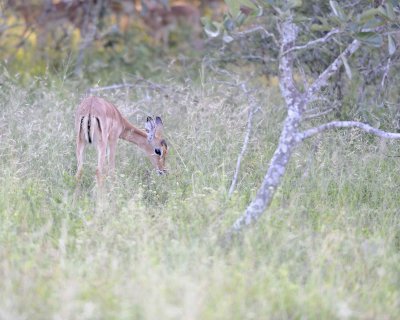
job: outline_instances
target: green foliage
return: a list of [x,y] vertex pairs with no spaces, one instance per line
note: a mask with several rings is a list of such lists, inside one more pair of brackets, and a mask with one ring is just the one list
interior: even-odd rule
[[241,10],[244,6],[245,7],[255,10],[257,9],[257,7],[253,1],[249,0],[225,0],[225,2],[228,8],[231,15],[231,16],[236,17],[237,17],[241,14],[243,14]]
[[[321,37],[321,33],[329,32],[335,28],[340,30],[340,38],[339,42],[346,43],[345,38],[357,38],[366,45],[378,48],[383,46],[385,42],[383,38],[383,30],[398,30],[399,16],[394,9],[394,4],[389,1],[377,7],[372,7],[370,2],[363,1],[353,4],[346,2],[330,1],[321,1],[305,3],[301,1],[290,1],[286,2],[272,1],[268,1],[264,2],[264,7],[257,7],[248,12],[257,13],[256,15],[244,14],[240,9],[244,2],[238,1],[226,1],[231,14],[221,23],[209,21],[205,24],[206,34],[211,37],[216,37],[221,36],[226,43],[230,43],[234,38],[229,35],[235,32],[238,27],[247,24],[254,24],[254,17],[259,17],[261,12],[265,19],[258,19],[258,23],[271,32],[277,34],[276,26],[279,22],[274,20],[278,14],[282,19],[287,15],[290,14],[303,31],[300,34],[305,43],[316,38]],[[393,54],[395,50],[395,44],[393,38],[388,37],[389,47],[389,54]],[[266,21],[272,21],[270,24]]]
[[[263,9],[263,16],[250,23],[248,18],[243,24],[251,25],[250,31],[256,24],[274,35],[279,42],[279,31],[277,27],[289,13],[300,30],[295,44],[300,46],[316,39],[323,39],[331,30],[337,33],[324,43],[301,50],[295,50],[295,82],[301,90],[312,83],[343,51],[353,39],[358,39],[363,47],[349,58],[342,58],[343,66],[338,75],[332,78],[322,94],[324,98],[333,101],[339,99],[336,117],[342,120],[357,119],[379,126],[392,122],[391,129],[395,120],[387,120],[397,118],[396,104],[398,100],[394,92],[399,92],[395,87],[396,80],[384,83],[390,77],[397,77],[399,66],[396,51],[397,47],[395,34],[398,32],[399,16],[394,7],[395,3],[388,1],[375,8],[371,2],[364,1],[353,3],[344,1],[289,2],[265,1]],[[239,24],[230,16],[214,30],[213,38],[220,36],[225,43],[224,50],[218,58],[225,63],[224,68],[234,68],[239,65],[250,73],[263,75],[267,77],[276,76],[279,53],[279,45],[262,31],[245,34],[242,32],[237,33]],[[347,75],[347,79],[341,76],[342,73]]]
[[390,55],[393,55],[396,51],[397,47],[395,41],[391,35],[388,35],[388,51]]
[[359,39],[359,40],[368,45],[379,48],[380,47],[382,46],[383,42],[383,38],[381,35],[374,32],[359,32],[354,35]]
[[252,21],[263,14],[263,7],[254,2],[250,0],[225,0],[228,10],[228,14],[225,15],[223,21],[221,22],[212,21],[210,17],[203,17],[202,22],[204,26],[204,30],[207,36],[211,38],[215,38],[221,35],[224,42],[229,43],[234,39],[228,34],[244,24]]
[[338,3],[337,1],[330,0],[329,3],[333,13],[339,20],[345,22],[347,19],[347,17],[344,11]]
[[[49,73],[55,74],[66,72],[67,77],[77,76],[75,71],[77,56],[86,36],[85,31],[79,29],[77,25],[68,20],[71,16],[67,4],[65,11],[55,12],[56,10],[43,13],[43,4],[39,1],[32,3],[18,1],[9,3],[0,18],[0,57],[1,63],[6,65],[10,71],[23,75],[44,76]],[[165,26],[169,32],[169,42],[165,47],[163,43],[157,42],[151,34],[152,30],[137,16],[131,14],[124,29],[119,23],[117,15],[113,13],[108,2],[107,15],[99,17],[96,37],[86,45],[82,69],[84,74],[84,78],[93,80],[100,75],[112,81],[120,79],[122,73],[126,73],[147,76],[157,75],[173,58],[199,59],[201,51],[193,48],[193,37],[197,39],[200,48],[202,44],[201,35],[194,35],[195,27],[189,26],[183,22]],[[40,23],[40,12],[44,15],[49,14],[50,24]],[[26,21],[21,13],[22,9],[27,9],[27,17],[32,20]],[[54,15],[59,17],[60,25],[50,19],[56,19]],[[85,2],[77,1],[78,6],[83,6]],[[83,12],[81,7],[78,13]]]

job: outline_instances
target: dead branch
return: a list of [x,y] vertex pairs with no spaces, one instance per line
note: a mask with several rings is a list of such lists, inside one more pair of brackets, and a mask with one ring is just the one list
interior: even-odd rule
[[368,133],[387,139],[400,139],[400,133],[396,133],[384,131],[371,126],[371,125],[360,122],[354,121],[333,121],[304,131],[297,134],[299,141],[301,141],[323,132],[329,129],[348,128],[354,128],[356,127]]
[[252,124],[254,115],[259,109],[259,108],[256,103],[254,96],[251,95],[248,91],[245,84],[243,84],[242,89],[246,94],[248,96],[250,107],[248,114],[248,118],[245,136],[241,150],[241,151],[238,157],[234,174],[231,185],[228,192],[228,197],[230,198],[236,186],[239,172],[240,170],[241,162],[247,149],[247,148],[252,130]]
[[108,86],[98,87],[90,88],[87,90],[87,94],[91,94],[96,92],[108,90],[114,90],[124,88],[130,88],[134,86],[134,84],[128,84],[125,83],[121,84],[115,84]]
[[328,114],[337,109],[335,108],[330,108],[325,110],[317,113],[312,113],[303,117],[303,120],[309,120],[317,118]]
[[384,72],[381,83],[381,89],[383,89],[385,85],[386,79],[388,78],[388,74],[390,69],[391,59],[390,55],[387,61],[387,63],[384,69]]
[[188,95],[188,92],[184,90],[178,90],[174,87],[162,84],[152,82],[151,80],[145,79],[141,77],[137,77],[133,82],[129,83],[114,84],[107,86],[98,87],[90,88],[86,91],[86,95],[91,94],[102,91],[112,90],[116,90],[124,88],[135,88],[140,86],[142,83],[144,88],[145,87],[153,91],[163,94],[167,98],[171,98],[174,102],[178,103],[182,103],[182,99],[174,96],[175,95],[184,96],[186,100],[189,97],[193,103],[197,104],[199,100],[197,96]]

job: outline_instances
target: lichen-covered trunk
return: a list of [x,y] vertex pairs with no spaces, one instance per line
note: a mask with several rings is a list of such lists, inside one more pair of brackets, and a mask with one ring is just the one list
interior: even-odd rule
[[300,119],[299,114],[289,114],[285,120],[283,129],[280,137],[278,146],[271,160],[268,170],[258,191],[253,201],[248,206],[245,212],[232,226],[232,232],[237,232],[243,227],[251,224],[258,220],[263,213],[269,206],[277,189],[281,183],[288,164],[293,152],[299,141],[298,139],[297,130]]
[[[324,124],[318,127],[312,128],[300,133],[299,128],[301,120],[308,102],[313,99],[323,86],[327,85],[328,81],[340,68],[343,64],[345,59],[349,57],[360,48],[361,44],[360,40],[354,39],[340,55],[319,75],[308,89],[304,92],[300,93],[293,79],[294,65],[294,59],[293,52],[295,48],[295,44],[299,29],[294,23],[292,12],[285,13],[285,18],[280,24],[280,36],[279,75],[279,83],[282,96],[286,104],[288,112],[279,141],[277,148],[271,160],[268,170],[255,198],[249,205],[244,213],[233,225],[228,233],[229,236],[241,230],[243,227],[256,222],[263,213],[270,205],[274,195],[281,182],[287,166],[293,152],[298,143],[311,136],[330,128],[358,127],[370,133],[387,138],[398,138],[398,135],[394,133],[388,133],[365,124],[352,121],[336,121]],[[325,41],[329,37],[325,37]]]
[[272,158],[267,172],[254,200],[250,203],[245,212],[231,227],[230,234],[240,231],[243,227],[256,222],[263,213],[269,206],[277,189],[281,183],[288,164],[295,148],[300,140],[298,134],[298,130],[305,104],[304,98],[298,90],[293,79],[293,56],[290,50],[293,46],[297,37],[298,29],[294,23],[292,17],[288,16],[286,20],[282,23],[281,36],[281,42],[279,64],[279,79],[281,92],[286,104],[288,112],[283,127],[277,148]]

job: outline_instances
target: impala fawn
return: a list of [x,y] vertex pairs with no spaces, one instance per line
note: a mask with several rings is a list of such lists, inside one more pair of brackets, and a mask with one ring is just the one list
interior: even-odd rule
[[106,159],[106,152],[108,147],[109,153],[109,170],[113,171],[115,167],[115,162],[116,148],[118,139],[126,140],[135,144],[144,151],[159,174],[166,174],[165,161],[168,150],[166,141],[163,138],[163,124],[161,118],[157,116],[155,120],[148,116],[145,126],[145,131],[134,126],[125,119],[114,105],[99,97],[91,96],[83,99],[76,111],[75,117],[76,139],[77,170],[76,177],[78,181],[82,174],[84,149],[87,144],[93,144],[97,147],[98,163],[96,171],[96,178],[98,185],[102,184]]

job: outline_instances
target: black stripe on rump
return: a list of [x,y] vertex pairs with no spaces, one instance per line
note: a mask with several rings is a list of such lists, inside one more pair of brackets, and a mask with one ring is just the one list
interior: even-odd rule
[[91,145],[92,142],[90,133],[91,123],[91,117],[89,113],[88,120],[88,128],[87,126],[88,134],[88,141]]
[[102,127],[101,129],[100,121],[98,117],[96,117],[97,122],[100,133],[102,132]]

